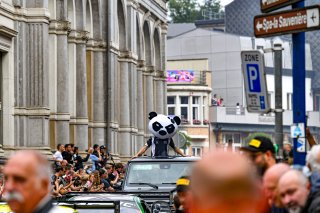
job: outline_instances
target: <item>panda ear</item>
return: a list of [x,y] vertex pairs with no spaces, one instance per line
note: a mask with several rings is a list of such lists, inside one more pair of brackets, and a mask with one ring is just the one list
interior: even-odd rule
[[178,124],[176,125],[180,125],[181,123],[181,119],[177,116],[176,116],[172,119]]
[[150,120],[158,115],[157,114],[156,112],[150,112],[149,115],[149,120]]

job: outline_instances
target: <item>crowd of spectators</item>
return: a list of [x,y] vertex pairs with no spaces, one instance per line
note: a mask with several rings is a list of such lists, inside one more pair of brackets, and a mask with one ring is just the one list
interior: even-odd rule
[[120,188],[120,184],[124,177],[124,165],[121,163],[115,163],[111,155],[106,151],[106,147],[96,144],[88,149],[86,154],[82,155],[79,154],[79,148],[70,144],[62,145],[64,144],[57,144],[57,150],[53,155],[53,169],[54,173],[51,178],[52,189],[52,195],[55,197],[59,197],[69,192],[114,192]]
[[174,208],[177,212],[194,213],[192,212],[203,213],[212,212],[227,213],[231,212],[244,213],[320,213],[320,146],[313,142],[311,150],[307,152],[306,165],[294,165],[292,159],[292,148],[290,144],[285,144],[285,151],[287,155],[281,160],[276,159],[276,150],[274,144],[270,138],[263,136],[257,136],[250,140],[247,146],[240,148],[241,152],[230,150],[218,149],[205,155],[193,168],[190,177],[181,177],[176,184],[176,194],[173,199]]
[[[190,176],[183,176],[176,181],[176,194],[173,198],[173,202],[176,212],[197,213],[215,212],[224,213],[234,212],[239,213],[315,213],[320,212],[320,145],[313,144],[311,150],[307,154],[305,166],[290,165],[291,159],[280,162],[276,159],[276,150],[271,139],[263,136],[255,136],[246,146],[241,148],[241,152],[236,152],[232,150],[216,150],[207,154],[193,166]],[[52,190],[51,194],[55,197],[60,197],[69,192],[115,192],[124,176],[124,164],[114,162],[104,146],[95,145],[87,150],[86,154],[80,155],[78,148],[69,144],[65,145],[59,144],[53,156],[53,166],[54,172],[51,177]],[[21,187],[19,178],[23,174],[23,179],[28,180],[29,185],[34,185],[39,192],[39,184],[33,184],[39,181],[44,181],[45,174],[50,173],[47,165],[39,153],[24,151],[17,154],[7,162],[5,168],[0,167],[0,175],[3,171],[5,183],[1,182],[0,195],[4,190],[3,199],[9,202],[17,201],[24,203],[19,197],[30,195],[29,191]],[[287,152],[290,159],[292,149],[287,148]],[[34,166],[39,167],[31,172],[29,170]],[[22,162],[20,156],[26,156]]]

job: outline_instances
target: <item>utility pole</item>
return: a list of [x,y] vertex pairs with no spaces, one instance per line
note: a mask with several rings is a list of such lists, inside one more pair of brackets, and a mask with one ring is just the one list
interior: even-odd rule
[[276,143],[279,147],[279,153],[281,160],[283,157],[283,151],[282,153],[283,147],[283,119],[282,98],[282,51],[283,49],[281,44],[274,44],[274,49],[273,47],[274,55],[274,68],[275,66],[274,74],[275,94],[275,111],[274,109],[275,115],[275,141]]
[[[293,123],[297,124],[302,123],[305,129],[306,119],[306,109],[305,104],[306,106],[305,91],[305,32],[296,33],[292,34],[293,48],[293,74],[292,72],[293,79]],[[294,159],[294,164],[305,165],[306,151],[306,144],[305,139],[299,141],[299,138],[294,138],[294,147],[293,151]],[[293,9],[300,8],[304,8],[304,1],[303,1],[293,4]],[[300,147],[300,149],[297,148]]]

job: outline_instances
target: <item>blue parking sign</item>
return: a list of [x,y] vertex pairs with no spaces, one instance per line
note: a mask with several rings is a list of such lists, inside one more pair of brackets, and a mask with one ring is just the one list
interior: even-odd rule
[[268,93],[266,83],[265,69],[264,58],[264,54],[262,50],[245,50],[241,52],[242,71],[243,75],[247,108],[249,112],[264,113],[269,111],[270,107],[268,97]]
[[259,68],[258,64],[247,64],[247,73],[248,79],[249,91],[252,92],[261,92],[260,78],[259,73]]

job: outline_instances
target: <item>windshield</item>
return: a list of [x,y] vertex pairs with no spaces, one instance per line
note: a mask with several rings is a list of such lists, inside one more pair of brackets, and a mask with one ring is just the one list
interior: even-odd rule
[[184,175],[189,175],[191,168],[191,162],[151,162],[145,163],[147,162],[140,162],[130,164],[128,171],[127,178],[127,184],[150,183],[156,185],[171,184],[175,184],[178,178]]

